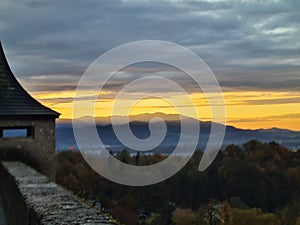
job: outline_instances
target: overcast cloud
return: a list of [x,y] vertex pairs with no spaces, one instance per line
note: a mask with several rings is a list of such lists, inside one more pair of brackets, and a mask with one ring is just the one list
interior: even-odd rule
[[[189,48],[203,58],[215,73],[224,90],[249,89],[278,90],[299,90],[300,86],[300,0],[244,0],[240,1],[234,0],[218,1],[214,0],[200,1],[174,1],[100,0],[36,0],[32,1],[0,0],[0,37],[10,64],[15,74],[29,90],[73,90],[79,78],[90,63],[106,51],[121,44],[134,41],[148,39],[155,39],[174,42]],[[188,79],[185,86],[192,88],[193,84]],[[119,88],[115,84],[114,89]]]

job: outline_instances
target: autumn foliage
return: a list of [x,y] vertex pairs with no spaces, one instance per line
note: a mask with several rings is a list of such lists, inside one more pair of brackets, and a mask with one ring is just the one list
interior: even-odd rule
[[[242,146],[228,145],[224,151],[220,151],[214,163],[204,172],[199,172],[197,169],[202,155],[202,151],[197,151],[187,165],[173,177],[161,183],[145,187],[128,187],[113,183],[100,176],[89,167],[78,152],[63,152],[57,155],[57,182],[66,187],[85,200],[100,201],[103,207],[103,211],[108,212],[118,219],[120,223],[131,225],[140,224],[159,224],[187,225],[191,224],[208,225],[265,225],[300,225],[300,151],[291,151],[274,142],[264,143],[252,140]],[[136,156],[132,156],[125,150],[114,156],[118,159],[129,164],[150,165],[162,160],[167,156],[161,155],[139,155],[138,162]]]

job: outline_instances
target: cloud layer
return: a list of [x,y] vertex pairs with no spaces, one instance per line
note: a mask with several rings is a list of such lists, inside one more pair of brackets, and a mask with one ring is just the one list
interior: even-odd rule
[[[106,51],[121,44],[134,41],[148,39],[156,39],[174,42],[189,48],[202,57],[216,74],[223,89],[228,90],[251,90],[255,89],[272,90],[299,90],[300,84],[300,13],[300,1],[294,0],[275,0],[263,1],[259,0],[181,1],[169,0],[165,1],[109,0],[67,0],[63,1],[53,0],[29,0],[25,1],[9,0],[1,0],[0,5],[0,36],[10,63],[16,75],[27,88],[32,91],[49,91],[74,90],[77,82],[83,72],[91,62]],[[192,90],[193,86],[189,80],[181,78],[180,82]],[[118,82],[112,80],[111,88],[118,89]],[[160,68],[156,69],[153,73],[160,73]],[[132,73],[126,76],[136,76]]]

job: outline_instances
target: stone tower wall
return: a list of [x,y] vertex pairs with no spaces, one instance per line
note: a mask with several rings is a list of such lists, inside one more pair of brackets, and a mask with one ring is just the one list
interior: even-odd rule
[[21,128],[26,127],[30,128],[32,133],[29,137],[11,138],[0,137],[0,159],[9,160],[20,160],[32,166],[40,171],[46,175],[53,180],[55,177],[55,118],[44,118],[46,117],[38,118],[33,117],[31,118],[22,118],[0,119],[0,129],[17,128]]

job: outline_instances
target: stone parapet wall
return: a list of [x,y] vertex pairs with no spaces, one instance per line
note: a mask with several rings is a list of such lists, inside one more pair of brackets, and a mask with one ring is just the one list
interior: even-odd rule
[[0,189],[2,194],[5,211],[7,219],[8,225],[69,225],[73,224],[92,225],[106,225],[110,222],[105,220],[105,216],[99,212],[90,208],[69,192],[58,185],[52,182],[45,176],[28,166],[20,162],[14,161],[9,162],[0,162],[0,181],[1,179]]

